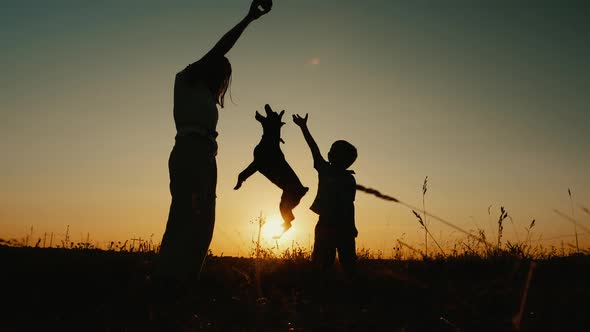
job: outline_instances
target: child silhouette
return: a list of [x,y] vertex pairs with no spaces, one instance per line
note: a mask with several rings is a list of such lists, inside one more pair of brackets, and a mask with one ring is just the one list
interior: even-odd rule
[[350,275],[354,274],[356,267],[356,248],[355,239],[358,234],[355,224],[355,212],[354,203],[356,191],[356,182],[353,175],[354,171],[347,169],[353,164],[357,157],[357,150],[353,145],[343,140],[339,140],[333,143],[328,154],[328,162],[323,158],[320,151],[307,126],[308,114],[304,118],[298,115],[293,115],[293,122],[300,127],[313,156],[314,167],[318,172],[319,183],[317,195],[310,209],[320,216],[315,228],[314,248],[311,261],[323,270],[334,264],[337,250],[340,263],[344,271]]

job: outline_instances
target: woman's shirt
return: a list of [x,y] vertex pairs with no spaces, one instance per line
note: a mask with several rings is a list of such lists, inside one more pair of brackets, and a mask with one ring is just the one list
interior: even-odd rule
[[203,72],[202,68],[205,64],[201,61],[197,61],[176,74],[174,89],[174,117],[177,133],[179,136],[194,134],[205,136],[214,140],[217,135],[216,128],[218,120],[218,111],[215,99],[199,73]]

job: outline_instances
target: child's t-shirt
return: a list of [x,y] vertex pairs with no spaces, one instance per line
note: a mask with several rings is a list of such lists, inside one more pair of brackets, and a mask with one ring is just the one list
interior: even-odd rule
[[336,168],[326,161],[320,161],[313,164],[318,172],[319,182],[317,195],[310,209],[321,216],[322,223],[344,229],[355,230],[354,203],[356,192],[356,181],[353,175],[354,171],[348,170],[344,170]]

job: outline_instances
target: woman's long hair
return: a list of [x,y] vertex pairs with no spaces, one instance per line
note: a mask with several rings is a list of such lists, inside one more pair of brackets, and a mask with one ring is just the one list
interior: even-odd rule
[[208,68],[206,75],[206,82],[218,105],[220,105],[223,109],[224,103],[225,95],[227,91],[231,84],[232,70],[231,64],[227,58],[224,56],[212,62]]

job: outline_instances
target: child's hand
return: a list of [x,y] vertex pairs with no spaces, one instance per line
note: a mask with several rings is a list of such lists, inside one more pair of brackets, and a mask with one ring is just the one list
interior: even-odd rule
[[307,127],[307,124],[308,114],[305,115],[305,118],[303,118],[299,115],[298,114],[294,114],[293,117],[293,122],[300,127],[303,128]]

